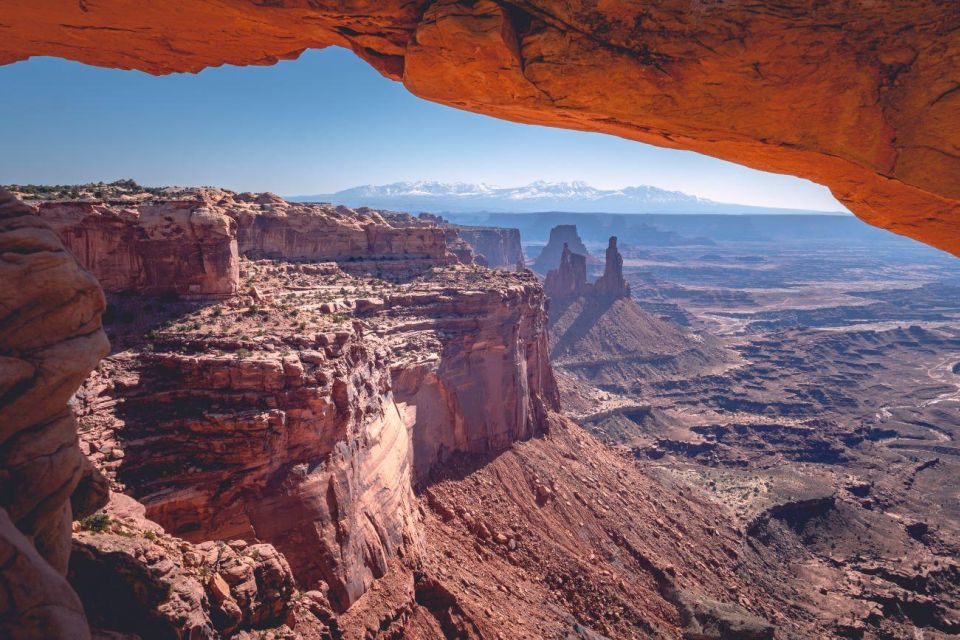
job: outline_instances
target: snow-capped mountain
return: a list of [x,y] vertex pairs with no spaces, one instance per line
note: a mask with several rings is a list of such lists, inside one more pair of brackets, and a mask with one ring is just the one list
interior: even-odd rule
[[431,181],[417,181],[378,185],[364,185],[329,194],[290,197],[294,201],[315,201],[332,202],[353,207],[364,206],[414,212],[426,211],[440,213],[490,212],[507,213],[541,212],[546,211],[624,213],[732,213],[787,212],[785,210],[721,203],[676,191],[671,191],[644,185],[612,190],[597,189],[582,181],[568,182],[554,182],[538,181],[524,186],[501,188],[482,183],[447,183]]

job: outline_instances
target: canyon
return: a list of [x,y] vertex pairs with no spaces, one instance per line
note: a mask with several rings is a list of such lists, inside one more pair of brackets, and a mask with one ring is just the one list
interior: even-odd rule
[[[24,373],[7,388],[14,401],[39,393],[59,401],[59,419],[47,420],[27,401],[22,423],[54,430],[36,442],[30,426],[4,446],[18,473],[5,477],[4,540],[8,602],[0,621],[9,637],[340,638],[382,637],[773,638],[874,637],[917,630],[937,638],[956,631],[955,533],[947,496],[933,512],[916,492],[951,469],[949,443],[922,425],[943,424],[949,404],[928,405],[940,418],[911,417],[910,395],[925,392],[923,382],[905,384],[879,424],[866,429],[832,423],[833,404],[802,380],[803,328],[784,340],[763,342],[762,326],[782,331],[780,305],[741,321],[729,298],[718,297],[723,311],[682,325],[665,315],[664,296],[693,313],[720,293],[657,282],[651,250],[621,246],[615,236],[592,249],[604,262],[570,251],[586,247],[573,227],[557,231],[541,257],[560,252],[544,283],[522,265],[490,269],[478,249],[516,257],[516,231],[481,228],[471,247],[459,233],[468,228],[431,216],[283,201],[276,196],[206,188],[152,193],[126,183],[69,192],[23,189],[28,201],[6,200],[8,264],[21,267],[25,234],[70,277],[53,272],[79,294],[60,331],[97,345],[98,356],[38,377],[46,352],[17,349]],[[910,330],[847,342],[812,343],[856,382],[854,352],[880,371],[892,366],[877,345],[909,362],[930,348],[943,356],[960,345],[942,329]],[[757,377],[779,369],[821,403],[805,422],[793,387]],[[888,480],[869,471],[876,441],[896,471]],[[51,476],[42,444],[73,461]],[[40,319],[25,326],[48,337],[44,323],[58,318],[39,307]],[[925,460],[898,462],[904,447],[933,454]],[[805,583],[790,573],[802,565],[820,577]],[[727,249],[717,245],[701,262],[715,266]],[[749,477],[759,490],[746,500],[737,489]],[[887,557],[910,557],[913,570],[897,569]],[[853,533],[873,541],[873,556]],[[22,596],[10,588],[38,584]]]
[[[759,239],[760,231],[736,241],[718,221],[681,222],[706,234],[684,246],[620,246],[624,277],[633,296],[608,303],[589,288],[581,288],[550,306],[551,355],[565,413],[603,443],[639,465],[660,482],[677,481],[723,505],[737,521],[747,543],[768,560],[768,570],[794,598],[790,615],[831,621],[826,637],[952,637],[958,632],[957,552],[960,547],[960,513],[955,498],[958,422],[956,362],[960,356],[960,316],[952,298],[960,273],[952,257],[894,237],[879,241],[870,234],[832,235],[835,223],[820,223],[822,236]],[[595,253],[604,243],[595,229],[585,247]],[[586,278],[596,278],[601,266],[592,265]],[[803,228],[803,222],[770,225]]]
[[[862,250],[867,260],[884,257],[886,273],[915,275],[902,285],[843,289],[823,262],[774,251],[780,264],[832,285],[815,292],[843,303],[805,304],[813,292],[750,255],[698,245],[657,257],[609,244],[604,284],[606,314],[576,268],[554,277],[569,299],[567,321],[527,270],[487,269],[495,251],[442,224],[391,212],[286,203],[274,195],[190,189],[177,195],[27,204],[0,190],[0,409],[0,634],[11,638],[224,637],[635,637],[694,638],[949,637],[958,632],[955,498],[946,479],[955,476],[953,287],[879,245]],[[957,130],[960,15],[952,2],[763,5],[459,0],[155,3],[132,10],[126,2],[13,2],[1,20],[0,65],[40,54],[161,74],[223,64],[270,64],[319,46],[344,46],[423,99],[514,121],[592,131],[700,153],[818,181],[863,220],[956,254],[960,251]],[[635,340],[613,359],[601,351],[624,338]],[[645,335],[663,340],[644,355]]]

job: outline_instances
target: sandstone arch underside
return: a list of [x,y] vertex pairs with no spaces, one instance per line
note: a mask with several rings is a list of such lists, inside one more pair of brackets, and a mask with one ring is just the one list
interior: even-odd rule
[[837,198],[865,221],[960,255],[960,5],[954,0],[880,0],[842,1],[786,0],[776,3],[715,0],[225,0],[137,3],[121,0],[13,0],[0,17],[0,64],[40,55],[57,56],[96,65],[138,69],[156,74],[197,70],[219,64],[270,64],[310,49],[334,45],[349,47],[387,77],[402,81],[414,94],[437,102],[514,121],[608,133],[661,146],[693,150],[760,169],[800,176],[828,186]]

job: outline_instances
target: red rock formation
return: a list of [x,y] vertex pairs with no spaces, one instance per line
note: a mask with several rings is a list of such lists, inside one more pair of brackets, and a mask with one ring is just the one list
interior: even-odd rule
[[559,266],[547,273],[545,281],[545,291],[551,299],[562,299],[577,296],[585,293],[588,289],[586,273],[586,260],[585,256],[571,252],[567,243],[565,241],[561,254]]
[[[378,298],[356,292],[371,285],[340,272],[305,263],[292,272],[280,264],[245,263],[244,275],[257,283],[257,311],[238,303],[216,312],[204,305],[180,325],[152,333],[152,348],[117,354],[78,393],[78,410],[85,425],[84,440],[94,462],[145,505],[147,516],[192,542],[236,538],[269,542],[286,556],[302,589],[321,591],[336,610],[344,610],[388,570],[392,557],[416,558],[423,545],[411,487],[436,464],[456,452],[490,453],[542,432],[547,411],[557,409],[557,393],[547,359],[545,298],[533,275],[450,267],[404,285],[377,284]],[[288,316],[291,297],[298,297],[295,318],[313,317],[311,305],[319,306],[318,327],[307,331],[296,324],[273,326],[268,335],[253,339],[210,330],[210,325],[228,318],[249,335],[267,319]],[[316,305],[313,301],[331,294],[342,297]],[[342,316],[353,312],[364,320],[349,322]],[[167,303],[169,313],[184,313]]]
[[412,501],[408,436],[400,415],[390,398],[385,354],[362,340],[348,324],[335,333],[306,340],[301,347],[281,352],[260,352],[253,358],[231,355],[180,355],[176,334],[156,344],[157,354],[143,354],[128,366],[136,382],[121,392],[123,429],[115,435],[122,444],[123,458],[118,477],[146,507],[146,514],[172,533],[195,542],[214,539],[258,539],[272,543],[286,555],[304,589],[328,590],[334,607],[345,608],[386,571],[388,559],[406,545],[412,554],[418,545]]
[[483,257],[487,266],[494,268],[503,267],[515,267],[524,263],[524,255],[522,249],[519,229],[492,227],[477,227],[458,225],[456,229],[459,236],[473,248],[474,252]]
[[586,272],[586,258],[582,255],[571,252],[568,245],[564,242],[558,268],[548,272],[545,281],[545,291],[552,299],[561,301],[585,295],[592,298],[608,302],[617,299],[630,297],[630,288],[623,277],[623,260],[617,248],[617,240],[615,236],[610,238],[606,254],[605,271],[595,283],[587,283]]
[[[76,422],[66,402],[109,347],[99,321],[105,304],[103,294],[93,277],[78,266],[50,228],[7,192],[0,189],[0,333],[0,548],[0,630],[12,629],[10,637],[40,637],[47,634],[71,636],[68,630],[83,618],[66,584],[57,576],[66,572],[69,550],[70,496],[85,470],[82,456],[76,442]],[[79,627],[74,637],[86,637]]]
[[420,261],[426,264],[449,264],[452,260],[448,254],[443,230],[431,224],[425,224],[406,214],[391,214],[364,208],[353,210],[342,206],[288,203],[271,194],[240,194],[231,202],[222,202],[225,213],[238,221],[238,245],[242,254],[256,258],[328,260],[343,263],[348,269],[353,262],[381,262],[382,268],[396,270],[411,262]]
[[218,633],[228,637],[241,629],[278,627],[293,606],[294,578],[285,560],[270,544],[249,545],[241,540],[217,543],[208,541],[196,546],[169,535],[157,524],[145,518],[142,505],[126,496],[114,494],[95,530],[80,529],[74,536],[69,575],[70,582],[80,596],[91,625],[101,637],[110,633],[135,634],[139,637],[214,638]]
[[235,222],[219,210],[202,202],[188,200],[147,203],[133,206],[113,205],[97,202],[48,202],[40,204],[37,214],[49,223],[81,264],[95,275],[106,291],[135,291],[148,293],[171,292],[195,295],[227,295],[235,292],[238,285],[238,256]]
[[108,347],[99,319],[105,303],[102,292],[90,273],[80,269],[49,227],[36,217],[31,210],[0,190],[0,294],[4,301],[0,322],[0,352],[3,420],[0,433],[0,506],[57,570],[64,571],[68,550],[61,536],[70,519],[69,496],[82,475],[82,457],[75,444],[75,422],[66,402]]
[[545,274],[559,266],[564,247],[568,247],[571,253],[584,256],[586,260],[594,261],[593,257],[588,251],[578,233],[575,225],[557,225],[551,229],[548,242],[534,262],[533,269],[539,273]]
[[415,319],[418,333],[428,331],[436,335],[440,344],[421,343],[420,348],[412,350],[408,335],[399,332],[392,339],[398,344],[408,344],[408,355],[392,362],[394,397],[411,424],[415,477],[424,478],[434,464],[457,452],[492,453],[543,432],[548,412],[559,410],[558,394],[548,359],[546,301],[543,291],[531,273],[502,273],[500,282],[491,275],[450,272],[439,295],[430,292],[391,296],[384,300],[381,313],[405,325]]
[[400,80],[415,94],[444,104],[515,121],[607,133],[662,146],[689,149],[760,169],[797,175],[829,186],[835,195],[864,220],[960,254],[960,133],[955,125],[960,103],[953,70],[960,64],[960,17],[953,2],[904,3],[884,0],[863,4],[788,2],[774,6],[706,5],[664,0],[641,4],[546,0],[476,1],[438,0],[341,2],[333,0],[260,3],[247,0],[223,0],[215,4],[156,3],[135,9],[121,0],[32,2],[17,0],[6,7],[4,22],[10,27],[0,45],[0,63],[46,54],[99,65],[166,73],[222,64],[266,64],[296,56],[305,49],[333,45],[348,46],[388,77]]
[[448,243],[445,230],[407,215],[326,205],[288,203],[273,194],[236,194],[216,189],[186,190],[191,199],[170,200],[144,195],[140,202],[43,202],[38,205],[38,214],[51,225],[80,262],[96,276],[108,292],[173,293],[198,296],[227,295],[236,292],[239,284],[238,254],[276,259],[336,261],[352,272],[402,275],[461,260],[469,264],[474,261],[470,248],[454,234]]
[[630,287],[625,281],[623,275],[623,259],[617,248],[617,236],[611,236],[609,241],[605,256],[605,269],[603,274],[593,285],[593,289],[596,295],[609,299],[626,298],[630,296]]

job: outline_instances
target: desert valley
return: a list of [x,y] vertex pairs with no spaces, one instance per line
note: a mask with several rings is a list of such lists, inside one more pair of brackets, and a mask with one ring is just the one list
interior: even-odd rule
[[943,640],[960,637],[960,14],[956,0],[776,2],[536,0],[223,0],[135,3],[118,0],[9,0],[0,19],[0,276],[0,640]]
[[[532,217],[514,216],[519,228],[456,225],[438,216],[287,202],[277,196],[200,188],[146,190],[130,180],[94,188],[15,188],[3,207],[11,240],[37,220],[50,225],[43,252],[64,245],[103,287],[106,301],[93,292],[86,271],[71,275],[78,314],[100,313],[107,342],[88,333],[102,357],[73,396],[81,458],[54,473],[35,463],[21,467],[19,483],[31,495],[79,477],[70,497],[74,521],[70,546],[55,550],[80,601],[61,616],[85,615],[97,638],[387,638],[851,638],[948,637],[960,631],[958,504],[956,492],[960,331],[956,298],[960,269],[952,258],[903,239],[830,242],[712,239],[708,228],[687,236],[644,222],[625,244],[594,222],[585,242],[570,223],[539,236]],[[50,443],[70,439],[70,420],[48,425]],[[40,453],[32,444],[17,455],[27,459]],[[84,377],[84,364],[61,375]],[[17,331],[36,332],[33,319]]]

